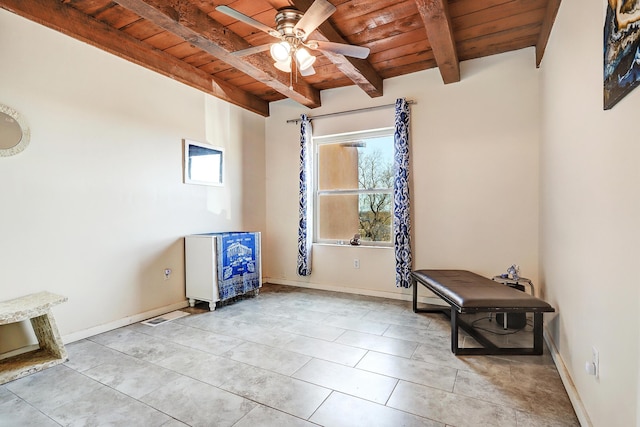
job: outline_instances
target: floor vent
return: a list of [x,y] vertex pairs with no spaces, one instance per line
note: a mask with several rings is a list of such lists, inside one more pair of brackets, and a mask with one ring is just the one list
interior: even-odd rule
[[190,313],[182,311],[177,310],[169,313],[164,314],[160,316],[155,317],[142,322],[140,323],[150,326],[154,327],[185,316],[189,315]]

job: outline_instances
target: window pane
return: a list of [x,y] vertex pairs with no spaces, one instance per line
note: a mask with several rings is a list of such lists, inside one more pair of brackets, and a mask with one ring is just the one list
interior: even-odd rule
[[372,194],[359,194],[359,231],[362,240],[380,242],[391,242],[392,211],[393,201],[392,193],[374,193]]
[[318,160],[319,170],[318,189],[323,190],[346,189],[358,189],[358,148],[350,144],[346,143],[344,144],[328,144],[320,145],[318,151]]
[[322,195],[318,197],[318,211],[319,215],[318,232],[319,239],[326,240],[350,240],[359,230],[358,201],[358,195]]
[[393,188],[393,136],[384,136],[386,137],[369,138],[362,141],[362,145],[358,149],[358,176],[360,189],[388,189]]
[[318,200],[318,211],[319,215],[318,236],[319,240],[349,240],[358,232],[361,236],[361,240],[376,242],[391,242],[392,208],[392,193],[386,193],[339,195],[332,194],[328,195],[319,195]]

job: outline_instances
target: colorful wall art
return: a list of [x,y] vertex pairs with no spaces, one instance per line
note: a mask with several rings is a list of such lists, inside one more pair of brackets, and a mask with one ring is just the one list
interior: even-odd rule
[[604,27],[604,110],[610,109],[640,84],[640,0],[608,0],[606,16]]

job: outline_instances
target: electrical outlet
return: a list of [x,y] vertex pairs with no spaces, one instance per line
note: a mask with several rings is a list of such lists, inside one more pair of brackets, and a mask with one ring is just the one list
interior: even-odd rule
[[358,258],[355,258],[353,261],[353,265],[355,269],[359,269],[360,267],[360,263]]
[[585,364],[585,370],[589,375],[593,375],[598,380],[600,371],[599,366],[599,352],[596,347],[592,347],[592,357],[591,361],[587,361]]

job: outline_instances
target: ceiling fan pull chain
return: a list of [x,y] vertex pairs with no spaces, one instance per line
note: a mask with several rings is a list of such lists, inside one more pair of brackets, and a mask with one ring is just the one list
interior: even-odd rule
[[293,73],[289,73],[290,81],[290,85],[289,89],[292,90],[293,90],[293,76],[292,78]]

